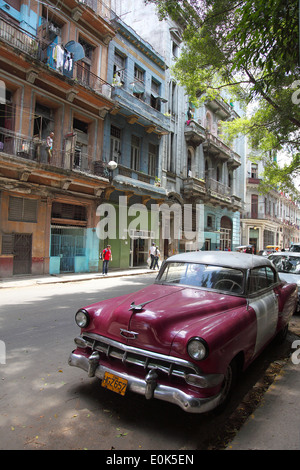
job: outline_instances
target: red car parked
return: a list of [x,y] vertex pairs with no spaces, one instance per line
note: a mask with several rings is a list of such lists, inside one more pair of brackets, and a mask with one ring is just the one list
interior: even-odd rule
[[162,266],[154,284],[135,293],[100,302],[80,309],[76,314],[76,322],[82,332],[75,340],[76,348],[70,355],[69,364],[87,371],[88,376],[100,378],[104,387],[123,395],[129,390],[143,395],[148,399],[155,398],[176,404],[187,412],[202,413],[225,405],[231,394],[238,371],[244,370],[276,335],[284,338],[288,329],[288,321],[295,311],[297,302],[297,285],[285,283],[279,279],[276,269],[268,259],[248,254],[229,252],[194,252],[172,256]]

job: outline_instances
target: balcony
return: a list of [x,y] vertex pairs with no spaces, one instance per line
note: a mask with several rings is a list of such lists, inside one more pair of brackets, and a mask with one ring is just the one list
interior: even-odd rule
[[206,132],[205,128],[200,125],[197,121],[191,120],[190,120],[188,124],[186,122],[184,130],[185,139],[189,146],[190,145],[191,145],[195,147],[199,145],[205,141],[206,139]]
[[204,144],[204,150],[217,157],[224,161],[227,161],[230,166],[234,169],[241,165],[241,157],[229,147],[219,138],[208,131],[206,131],[206,140]]
[[49,165],[60,169],[72,171],[108,178],[108,174],[105,163],[101,161],[94,161],[93,157],[87,153],[83,153],[77,150],[69,151],[62,151],[53,149],[52,155],[48,163],[48,155],[46,149],[46,142],[35,138],[29,138],[25,136],[18,135],[13,132],[3,128],[0,128],[0,155],[3,154],[9,156],[13,156],[21,158],[31,163],[35,163],[39,165]]
[[24,53],[29,55],[33,58],[37,59],[39,56],[39,42],[37,38],[24,30],[13,25],[4,19],[0,17],[0,40],[1,40],[9,44],[13,47]]
[[242,211],[243,207],[242,199],[233,194],[232,188],[222,183],[211,178],[207,178],[206,183],[206,201],[211,203],[214,205],[218,205],[226,207],[234,211]]
[[170,119],[160,111],[151,106],[150,101],[151,97],[144,92],[139,94],[140,98],[135,95],[135,88],[133,87],[130,89],[123,86],[117,86],[112,88],[112,99],[115,99],[117,107],[116,112],[120,109],[127,119],[128,123],[132,124],[136,123],[142,125],[148,134],[154,132],[161,135],[169,133],[170,129]]
[[[38,84],[41,90],[51,92],[57,96],[84,107],[94,107],[96,113],[99,115],[99,110],[105,112],[113,108],[113,104],[111,101],[111,94],[112,86],[98,76],[83,67],[75,61],[71,71],[67,67],[57,68],[53,61],[53,46],[51,45],[45,49],[41,40],[0,17],[0,47],[2,42],[14,49],[15,57],[10,50],[3,48],[0,59],[0,67],[5,71],[15,74],[16,65],[18,69],[18,78],[25,80],[30,83],[34,84]],[[87,92],[92,92],[94,96],[94,100],[87,97]],[[23,56],[19,55],[23,52]]]
[[189,198],[192,197],[197,197],[202,196],[206,194],[206,185],[204,180],[202,179],[197,178],[193,177],[188,177],[183,180],[183,191],[185,196]]
[[151,199],[164,199],[166,196],[166,190],[160,186],[157,177],[144,173],[140,171],[129,168],[119,164],[117,168],[114,172],[113,184],[116,189],[127,192],[128,194],[141,196],[145,203]]
[[214,99],[206,102],[206,106],[210,109],[221,118],[221,119],[226,120],[231,118],[233,114],[237,114],[234,111],[233,106],[232,106],[228,104],[221,98],[216,98]]

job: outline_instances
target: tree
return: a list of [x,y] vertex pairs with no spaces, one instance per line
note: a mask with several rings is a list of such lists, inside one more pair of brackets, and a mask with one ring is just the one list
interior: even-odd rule
[[[248,135],[250,143],[255,149],[260,151],[265,163],[264,182],[296,197],[300,197],[294,187],[293,178],[300,174],[300,155],[299,151],[300,139],[300,114],[299,45],[298,0],[210,0],[145,0],[157,5],[159,16],[163,19],[167,14],[183,26],[183,51],[174,68],[174,72],[179,82],[184,86],[194,102],[212,98],[218,95],[222,89],[227,90],[247,106],[252,103],[256,105],[251,116],[226,124],[223,129],[232,136],[240,131]],[[279,166],[273,155],[282,150],[289,157],[283,168]]]

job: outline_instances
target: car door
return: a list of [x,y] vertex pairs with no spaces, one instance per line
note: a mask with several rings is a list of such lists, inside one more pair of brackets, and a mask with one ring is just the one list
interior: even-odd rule
[[254,352],[254,356],[275,334],[278,321],[278,298],[274,290],[276,282],[276,275],[272,268],[268,266],[263,266],[261,267],[257,267],[250,270],[248,282],[249,300],[249,305],[255,311],[257,323],[256,342]]

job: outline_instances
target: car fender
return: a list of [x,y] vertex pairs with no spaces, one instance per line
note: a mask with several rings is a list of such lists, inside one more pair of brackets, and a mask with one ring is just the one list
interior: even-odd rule
[[183,329],[177,333],[173,341],[170,355],[185,356],[186,360],[191,360],[187,352],[187,344],[190,339],[194,337],[200,337],[206,341],[209,349],[209,353],[206,359],[199,361],[193,360],[204,373],[225,373],[229,363],[240,353],[243,353],[245,366],[250,362],[253,357],[257,332],[256,316],[254,310],[245,304],[244,306],[215,315],[213,319],[211,317],[206,319],[197,321],[187,329]]

